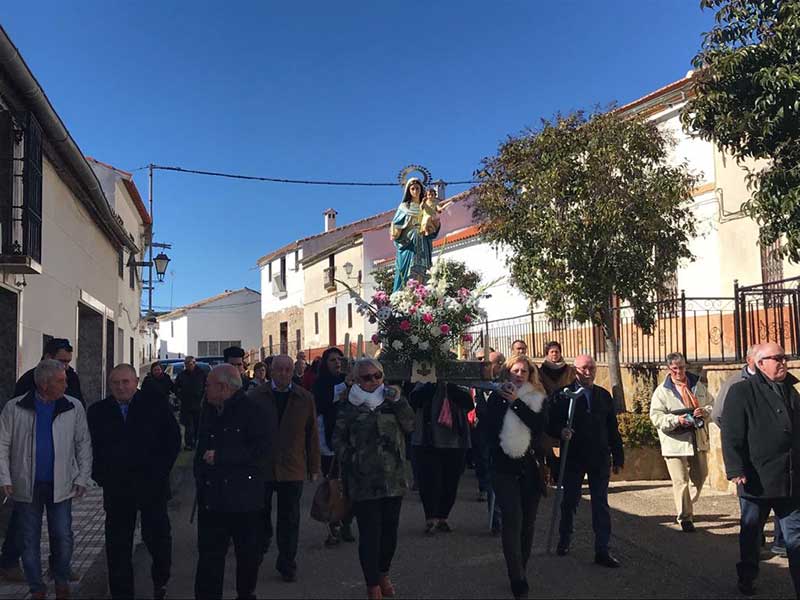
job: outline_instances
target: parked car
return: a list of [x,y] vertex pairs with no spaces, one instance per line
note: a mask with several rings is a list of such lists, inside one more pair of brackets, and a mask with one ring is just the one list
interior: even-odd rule
[[[186,368],[182,360],[181,362],[177,362],[168,364],[165,368],[165,373],[167,373],[174,382],[178,375],[178,374]],[[196,361],[196,366],[202,369],[208,374],[213,366],[206,362]]]
[[224,363],[225,361],[224,356],[203,356],[199,357],[196,357],[196,361],[205,363],[211,366],[215,366],[215,365]]

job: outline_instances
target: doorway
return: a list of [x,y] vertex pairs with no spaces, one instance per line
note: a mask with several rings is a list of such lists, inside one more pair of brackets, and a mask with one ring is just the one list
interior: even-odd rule
[[337,345],[337,324],[336,307],[331,307],[328,312],[329,336],[329,340],[328,344],[330,348]]
[[0,352],[0,399],[7,399],[12,397],[16,381],[16,371],[18,336],[18,295],[10,290],[0,287],[0,348],[3,348]]
[[104,391],[103,378],[104,363],[103,358],[103,330],[104,316],[83,303],[78,303],[78,346],[77,369],[80,376],[83,395],[87,406],[101,399]]

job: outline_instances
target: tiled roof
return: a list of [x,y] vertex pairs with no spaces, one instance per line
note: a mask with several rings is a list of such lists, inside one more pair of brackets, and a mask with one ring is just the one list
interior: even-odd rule
[[691,87],[692,81],[694,77],[694,73],[690,71],[684,78],[669,84],[649,93],[614,110],[614,112],[621,113],[633,113],[638,112],[644,108],[649,103],[673,93],[683,91],[683,88]]
[[136,186],[133,180],[132,173],[123,170],[89,156],[85,156],[87,160],[108,168],[114,171],[121,176],[122,181],[132,200],[144,224],[147,225],[152,225],[152,219]]
[[251,289],[247,287],[235,290],[227,290],[222,293],[184,306],[167,313],[158,316],[158,321],[166,320],[170,320],[184,314],[190,310],[193,309],[204,306],[217,301],[243,292],[251,292],[261,296],[260,292]]

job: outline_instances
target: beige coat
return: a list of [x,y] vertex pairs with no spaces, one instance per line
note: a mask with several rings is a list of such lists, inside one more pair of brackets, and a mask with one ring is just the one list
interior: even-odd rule
[[700,407],[706,411],[706,426],[699,429],[687,429],[679,427],[679,416],[669,413],[685,407],[668,374],[664,382],[656,388],[652,397],[650,409],[650,420],[658,431],[662,453],[663,457],[675,457],[694,456],[696,446],[697,452],[707,452],[709,448],[708,426],[713,400],[695,374],[686,373],[690,380],[691,388],[697,399]]

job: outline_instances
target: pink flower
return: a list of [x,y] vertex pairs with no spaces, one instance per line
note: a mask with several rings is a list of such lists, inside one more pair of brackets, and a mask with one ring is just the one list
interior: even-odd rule
[[463,287],[459,289],[458,294],[460,297],[465,298],[469,296],[471,292],[467,289]]
[[469,323],[473,322],[472,321],[472,317],[468,314],[464,316],[464,322]]
[[400,322],[399,327],[402,331],[406,332],[410,330],[412,326],[411,325],[410,321],[406,320],[404,320]]
[[378,334],[373,334],[372,338],[371,339],[373,343],[377,345],[378,344],[380,343],[380,338]]
[[417,306],[413,306],[409,308],[409,314],[415,314],[417,311]]
[[419,282],[417,280],[413,279],[409,279],[407,282],[407,287],[412,288],[416,288],[419,286]]
[[473,337],[472,335],[467,333],[468,334],[464,334],[462,339],[463,339],[464,342],[471,342],[473,341]]
[[451,329],[449,325],[445,324],[441,325],[440,330],[443,335],[447,335],[450,333]]
[[423,321],[427,324],[431,324],[433,322],[433,318],[432,314],[428,313],[424,313],[422,317]]

